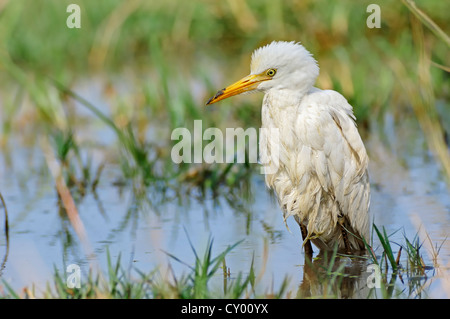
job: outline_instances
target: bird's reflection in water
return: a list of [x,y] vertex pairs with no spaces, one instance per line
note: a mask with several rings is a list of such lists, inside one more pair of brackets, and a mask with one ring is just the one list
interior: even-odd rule
[[297,292],[297,298],[330,298],[347,299],[351,298],[360,299],[366,299],[370,292],[370,290],[367,284],[368,277],[371,273],[367,271],[368,260],[364,254],[350,256],[337,254],[330,251],[321,251],[316,257],[312,258],[311,256],[305,255],[305,261],[303,271],[303,279]]

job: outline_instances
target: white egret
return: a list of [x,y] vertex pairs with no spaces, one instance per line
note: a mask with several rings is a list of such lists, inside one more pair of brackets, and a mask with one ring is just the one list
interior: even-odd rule
[[368,158],[364,145],[356,127],[352,107],[340,93],[330,90],[323,90],[313,87],[319,74],[319,68],[315,59],[301,44],[294,42],[279,42],[275,41],[254,51],[252,55],[250,75],[221,90],[207,102],[207,105],[250,90],[265,92],[262,108],[262,128],[278,129],[278,142],[268,134],[263,133],[271,130],[261,130],[260,141],[260,159],[270,167],[278,157],[278,169],[265,174],[266,184],[275,191],[285,219],[292,215],[300,226],[305,251],[308,255],[312,253],[311,241],[320,249],[331,250],[338,244],[339,250],[348,252],[363,251],[365,247],[363,240],[369,241],[369,214],[370,192],[368,173]]

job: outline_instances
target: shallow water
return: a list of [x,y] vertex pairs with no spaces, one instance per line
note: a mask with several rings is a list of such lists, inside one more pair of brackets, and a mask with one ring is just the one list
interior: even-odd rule
[[[288,282],[286,297],[323,295],[322,287],[314,278],[315,272],[306,266],[303,253],[300,248],[301,236],[293,218],[287,221],[288,231],[276,200],[266,189],[262,175],[252,174],[249,194],[243,195],[240,190],[215,199],[210,196],[203,198],[194,194],[179,197],[169,190],[163,198],[153,186],[148,189],[150,202],[137,207],[131,185],[116,184],[121,175],[120,168],[113,164],[107,165],[102,175],[96,194],[89,192],[76,204],[95,257],[88,258],[63,210],[59,206],[52,178],[48,173],[44,157],[39,147],[25,147],[22,139],[9,140],[9,151],[0,155],[0,189],[6,201],[9,214],[9,249],[1,277],[18,291],[25,286],[36,285],[37,290],[44,289],[46,281],[51,281],[54,265],[63,274],[65,265],[76,264],[81,267],[82,277],[87,275],[90,263],[97,262],[105,269],[107,247],[111,253],[113,262],[121,254],[123,266],[130,269],[134,267],[142,271],[150,271],[159,265],[163,271],[169,262],[176,274],[187,273],[189,268],[168,257],[166,251],[189,264],[194,264],[194,254],[189,243],[201,254],[205,249],[208,238],[213,238],[213,255],[217,255],[231,245],[242,240],[225,258],[232,279],[239,272],[248,273],[253,260],[257,277],[260,273],[257,293],[276,292],[287,276]],[[388,114],[380,123],[373,123],[373,132],[364,138],[370,158],[370,174],[372,189],[371,211],[376,226],[385,227],[393,242],[404,243],[404,236],[411,239],[421,230],[426,230],[433,246],[439,247],[440,269],[449,272],[450,244],[447,239],[450,227],[450,202],[449,191],[438,165],[426,148],[425,141],[417,123],[411,117],[397,122]],[[343,287],[339,297],[366,297],[368,293],[366,285],[367,264],[343,259],[357,278]],[[428,281],[425,297],[448,298],[439,278],[434,278],[436,268],[427,271]],[[87,138],[94,135],[104,146],[114,143],[114,134],[97,125],[82,133]],[[106,157],[101,149],[92,153],[95,164]],[[432,256],[424,248],[422,252],[426,265],[433,266]],[[88,98],[98,107],[102,108],[101,94]],[[223,277],[219,275],[213,283],[218,291],[222,290]],[[3,236],[0,240],[0,257],[5,256],[6,242]],[[82,96],[87,87],[80,87],[78,91]],[[163,130],[157,134],[168,134]],[[375,240],[374,247],[380,246]]]

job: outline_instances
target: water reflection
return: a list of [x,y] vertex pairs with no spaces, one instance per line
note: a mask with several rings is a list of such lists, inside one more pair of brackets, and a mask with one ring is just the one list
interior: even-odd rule
[[305,256],[305,263],[303,269],[303,274],[302,281],[298,289],[296,298],[340,298],[344,299],[355,298],[365,299],[369,296],[368,279],[369,273],[367,269],[368,264],[366,255],[354,256],[350,257],[337,255],[330,251],[322,251],[313,259]]

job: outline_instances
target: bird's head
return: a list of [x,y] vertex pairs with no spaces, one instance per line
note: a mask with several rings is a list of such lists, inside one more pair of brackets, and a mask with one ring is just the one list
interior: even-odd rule
[[206,104],[209,105],[229,97],[246,92],[253,91],[260,91],[267,92],[273,89],[278,90],[291,90],[306,93],[314,84],[319,73],[319,68],[316,61],[309,52],[300,43],[292,42],[275,41],[265,46],[257,49],[252,53],[251,67],[251,71],[249,75],[229,86],[217,92]]

